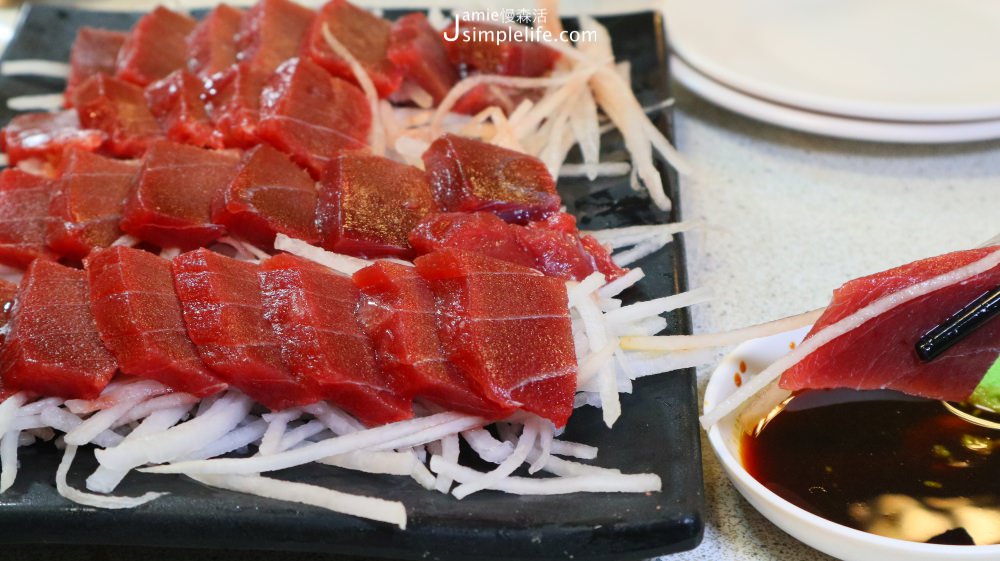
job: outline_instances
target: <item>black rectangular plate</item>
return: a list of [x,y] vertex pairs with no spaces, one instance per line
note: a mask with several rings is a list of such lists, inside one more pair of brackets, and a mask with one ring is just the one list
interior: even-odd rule
[[[313,508],[212,489],[181,477],[130,475],[117,493],[135,496],[149,490],[168,491],[170,495],[131,511],[98,510],[73,504],[57,496],[53,481],[60,454],[52,445],[37,445],[21,450],[21,469],[16,485],[0,497],[0,543],[44,543],[170,546],[212,549],[249,549],[320,552],[362,556],[419,559],[601,559],[616,560],[644,558],[694,548],[701,540],[703,503],[694,371],[686,370],[639,380],[633,394],[622,397],[623,414],[612,431],[604,427],[598,410],[588,407],[575,411],[564,438],[600,447],[597,465],[658,474],[663,479],[663,492],[646,494],[577,494],[527,498],[486,491],[461,500],[422,489],[408,478],[362,474],[323,466],[310,466],[279,472],[276,476],[404,502],[410,519],[406,530]],[[624,178],[560,181],[560,193],[584,230],[680,220],[677,206],[670,214],[657,211],[645,194],[631,190]],[[138,15],[94,12],[45,6],[28,6],[3,60],[42,59],[67,62],[71,43],[81,25],[127,29]],[[634,87],[643,105],[669,98],[665,39],[660,14],[645,13],[605,18],[618,59],[631,61]],[[686,282],[682,240],[639,262],[647,277],[625,295],[626,302],[654,298],[684,290]],[[0,76],[0,97],[62,91],[60,80]],[[90,454],[84,454],[70,473],[70,484],[80,487],[95,465]],[[609,133],[602,148],[606,160],[627,160],[620,138]],[[689,319],[684,311],[668,315],[669,333],[690,333]],[[663,176],[675,206],[679,200],[676,176],[664,167]],[[672,133],[670,113],[664,110],[656,119],[662,130]],[[0,122],[6,123],[12,115],[4,102]]]

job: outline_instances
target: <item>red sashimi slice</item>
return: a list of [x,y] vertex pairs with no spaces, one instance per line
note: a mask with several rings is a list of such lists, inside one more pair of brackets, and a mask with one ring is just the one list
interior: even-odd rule
[[175,292],[170,262],[146,251],[118,246],[95,251],[86,260],[92,310],[101,339],[115,357],[122,373],[159,381],[173,389],[203,397],[220,391],[227,386],[203,365],[194,345],[188,337],[182,314],[180,302]]
[[0,264],[21,268],[25,268],[36,259],[52,259],[54,256],[46,246],[45,241],[48,225],[50,221],[49,208],[54,191],[54,184],[53,180],[30,174],[15,168],[8,168],[0,172]]
[[186,15],[158,6],[151,12],[141,17],[133,28],[121,48],[116,65],[116,77],[141,86],[145,86],[168,75],[175,70],[185,68],[187,60],[187,38],[197,24],[196,20]]
[[260,142],[255,132],[260,115],[260,100],[261,94],[273,71],[244,61],[234,66],[217,78],[213,78],[206,86],[209,98],[208,111],[226,147],[249,148]]
[[[915,344],[922,336],[963,307],[1000,284],[1000,267],[996,267],[966,281],[934,292],[897,307],[824,345],[782,375],[780,386],[790,390],[817,388],[890,389],[929,398],[956,401],[966,400],[1000,353],[1000,322],[992,321],[959,342],[945,353],[931,362],[922,362],[915,353]],[[915,262],[883,272],[850,281],[835,291],[831,304],[813,327],[810,336],[880,298],[969,264],[998,249],[994,247],[956,252]]]
[[362,153],[345,153],[332,160],[325,170],[321,180],[317,218],[323,238],[323,246],[337,252],[370,257],[383,256],[409,256],[413,254],[408,241],[408,233],[423,217],[437,209],[429,183],[421,170],[380,157]]
[[186,249],[207,245],[225,234],[225,227],[211,222],[211,208],[218,191],[228,185],[234,175],[240,156],[226,151],[212,151],[166,141],[160,141],[152,145],[144,158],[138,175],[126,201],[121,228],[129,234],[162,247],[178,247]]
[[206,109],[206,91],[204,81],[185,70],[179,70],[148,86],[144,92],[151,112],[155,116],[168,139],[185,144],[209,148],[222,148],[224,144],[222,135],[213,126]]
[[359,295],[358,290],[349,279],[313,263],[288,254],[281,254],[266,260],[259,279],[264,292],[265,314],[281,340],[283,355],[292,372],[316,385],[320,394],[370,426],[402,420],[412,416],[411,400],[399,392],[388,376],[377,369],[371,342],[363,331],[355,313]]
[[609,282],[618,278],[628,271],[615,265],[607,249],[591,236],[582,236],[576,226],[576,218],[563,212],[549,216],[545,221],[531,222],[524,228],[514,226],[521,244],[535,257],[536,268],[548,275],[573,280],[581,280],[594,272],[601,272]]
[[359,88],[341,79],[333,78],[324,70],[308,59],[290,59],[280,66],[262,93],[261,118],[257,126],[257,136],[291,156],[296,163],[308,169],[313,176],[317,178],[330,159],[340,151],[366,148],[372,117],[367,100]]
[[413,82],[430,95],[436,105],[443,99],[459,79],[458,72],[448,59],[444,43],[440,34],[434,30],[423,13],[416,12],[399,18],[392,25],[387,56],[403,74],[404,78]]
[[0,279],[0,345],[5,340],[7,332],[7,326],[11,319],[11,315],[18,287],[15,283]]
[[432,214],[420,222],[411,232],[409,238],[414,249],[421,254],[450,248],[476,252],[497,259],[533,268],[553,277],[580,281],[597,270],[609,280],[615,280],[626,271],[614,265],[606,249],[590,236],[580,237],[572,215],[556,214],[543,222],[531,222],[526,226],[506,223],[495,215],[487,212],[470,213],[448,213]]
[[433,142],[422,157],[438,203],[447,212],[462,212],[489,211],[510,222],[523,222],[542,219],[558,210],[561,203],[552,177],[543,163],[534,157],[479,141],[446,133]]
[[115,73],[117,56],[128,35],[124,32],[88,27],[81,27],[78,32],[71,48],[70,57],[70,70],[67,80],[64,95],[69,105],[72,101],[74,89],[91,76],[100,73],[111,75]]
[[273,71],[284,61],[297,55],[314,18],[312,11],[289,0],[261,0],[248,10],[242,22],[237,38],[238,60],[247,62],[268,74]]
[[320,8],[313,22],[303,49],[303,53],[336,77],[356,83],[354,74],[348,62],[333,52],[323,35],[324,25],[328,28],[331,34],[357,59],[369,76],[380,97],[386,97],[399,87],[402,77],[401,73],[387,56],[391,26],[389,22],[344,0],[332,0]]
[[88,152],[74,149],[68,153],[60,169],[60,175],[55,184],[55,192],[49,208],[53,220],[48,223],[47,243],[50,248],[61,255],[76,259],[83,259],[93,248],[108,247],[123,234],[119,227],[125,198],[129,191],[138,168],[137,162],[107,158]]
[[438,332],[434,296],[428,284],[418,274],[414,267],[382,261],[358,271],[353,277],[354,284],[361,289],[361,297],[358,312],[365,330],[374,343],[378,367],[391,376],[404,395],[410,398],[422,397],[447,409],[497,419],[507,417],[514,409],[506,403],[495,403],[483,398],[463,376],[447,361]]
[[274,410],[308,404],[320,399],[314,388],[287,370],[282,360],[280,340],[264,316],[264,305],[258,280],[259,266],[229,258],[205,249],[199,249],[178,256],[173,261],[174,286],[181,304],[188,335],[197,348],[202,361],[224,380],[260,403]]
[[199,23],[187,38],[187,70],[203,78],[209,78],[225,71],[236,63],[237,57],[236,37],[244,15],[244,11],[225,4],[219,4]]
[[475,115],[486,109],[493,107],[499,108],[504,114],[509,115],[525,100],[535,101],[539,99],[544,92],[537,89],[527,89],[508,87],[496,84],[481,84],[474,87],[460,98],[450,110],[455,113]]
[[564,425],[572,412],[576,383],[576,359],[564,281],[545,276],[534,270],[469,252],[447,250],[422,256],[415,261],[418,273],[429,283],[437,298],[440,336],[449,359],[476,388],[481,395],[493,402],[520,408],[552,420],[558,428]]
[[151,143],[162,135],[159,125],[147,106],[143,90],[138,86],[98,73],[77,87],[74,94],[74,104],[82,128],[99,130],[107,136],[106,148],[114,155],[120,157],[132,157],[141,156]]
[[105,141],[106,137],[105,133],[98,130],[82,128],[75,109],[52,113],[29,113],[16,116],[4,127],[0,139],[0,147],[8,155],[8,165],[14,165],[26,159],[38,158],[56,166],[67,148],[72,147],[90,151],[98,150]]
[[86,277],[84,271],[37,259],[28,269],[19,288],[7,337],[0,358],[0,374],[5,389],[29,392],[68,399],[91,399],[98,396],[117,370],[117,363],[101,342],[91,310]]
[[292,162],[286,155],[267,145],[259,145],[245,154],[231,183],[217,194],[213,207],[212,221],[225,226],[227,230],[261,247],[272,248],[276,233],[280,233],[311,243],[318,243],[320,238],[316,223],[317,193],[315,183],[307,173]]
[[530,77],[539,76],[551,70],[560,56],[558,52],[537,42],[508,40],[500,42],[497,38],[500,33],[509,33],[510,29],[489,23],[468,21],[458,18],[454,25],[443,32],[449,60],[464,72],[477,71],[489,74]]
[[421,254],[447,249],[457,249],[474,251],[493,258],[535,269],[536,263],[534,256],[520,244],[515,226],[510,225],[490,212],[475,212],[473,213],[439,213],[430,215],[420,222],[409,234],[409,240],[414,249]]

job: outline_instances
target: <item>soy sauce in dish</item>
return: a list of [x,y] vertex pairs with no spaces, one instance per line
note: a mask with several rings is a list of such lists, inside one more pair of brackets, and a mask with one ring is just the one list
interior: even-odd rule
[[970,424],[946,410],[940,402],[909,397],[892,391],[815,390],[798,393],[757,435],[743,434],[741,445],[742,463],[749,473],[769,489],[795,505],[830,521],[875,534],[912,541],[968,545],[1000,544],[1000,431]]

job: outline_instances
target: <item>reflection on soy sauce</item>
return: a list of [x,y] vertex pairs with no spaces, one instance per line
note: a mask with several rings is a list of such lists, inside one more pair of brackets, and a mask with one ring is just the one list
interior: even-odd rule
[[913,541],[967,545],[1000,544],[1000,431],[972,425],[947,411],[940,402],[912,398],[891,391],[822,390],[798,393],[757,435],[744,434],[741,445],[742,463],[755,478],[784,499],[828,520],[875,534]]

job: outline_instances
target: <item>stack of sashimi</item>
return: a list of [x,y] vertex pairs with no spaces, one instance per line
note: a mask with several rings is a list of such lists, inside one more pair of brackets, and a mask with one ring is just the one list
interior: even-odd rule
[[[623,333],[657,333],[673,300],[626,307],[615,296],[643,277],[622,268],[598,239],[622,248],[636,243],[633,232],[608,231],[583,236],[557,192],[551,165],[521,151],[526,144],[476,140],[429,125],[408,151],[399,148],[404,114],[476,123],[480,116],[448,116],[452,112],[501,114],[541,92],[511,88],[509,78],[475,77],[482,74],[534,78],[565,70],[555,49],[529,42],[450,41],[420,13],[391,22],[341,0],[311,10],[287,0],[262,0],[245,10],[221,4],[200,20],[159,6],[126,31],[82,28],[73,44],[64,100],[58,112],[21,114],[3,127],[0,142],[9,166],[0,172],[0,269],[20,283],[0,283],[0,492],[10,486],[21,429],[64,432],[67,465],[79,446],[95,442],[100,466],[87,481],[88,490],[108,493],[136,467],[217,458],[249,444],[280,464],[290,452],[306,454],[284,468],[320,460],[367,471],[412,476],[422,485],[465,496],[508,476],[524,461],[564,479],[562,491],[653,491],[662,483],[652,474],[631,475],[552,458],[554,445],[578,458],[594,458],[591,447],[552,440],[578,405],[600,402],[609,427],[619,415],[618,392],[637,376],[614,350]],[[457,463],[460,434],[482,458],[498,464],[494,474],[475,483],[419,456],[418,448]],[[75,501],[94,506],[137,506],[151,497],[111,497],[68,491],[61,468],[57,488]],[[244,489],[232,480],[209,477],[201,482],[287,500],[289,493]],[[293,500],[356,514],[361,512],[309,497],[295,486]],[[502,443],[482,427],[500,420],[513,434]],[[346,441],[353,447],[312,457],[314,446],[339,446]],[[396,514],[360,513],[378,520],[398,521]],[[248,479],[272,488],[280,483],[256,475]]]
[[[581,280],[598,271],[610,281],[623,273],[602,245],[578,232],[573,218],[563,213],[553,178],[536,157],[447,133],[425,150],[422,170],[367,151],[372,114],[351,64],[360,63],[380,97],[388,97],[406,82],[440,100],[460,76],[482,71],[534,77],[551,69],[557,55],[538,46],[450,47],[421,14],[391,24],[342,0],[334,0],[315,12],[283,0],[263,0],[246,11],[220,5],[200,22],[162,7],[142,17],[129,33],[84,28],[74,44],[64,112],[18,116],[3,131],[11,168],[0,173],[0,263],[27,270],[17,292],[1,360],[3,391],[83,400],[98,396],[116,373],[157,381],[177,391],[204,398],[232,386],[274,411],[328,400],[370,426],[412,417],[414,400],[498,420],[522,409],[564,425],[573,409],[577,365],[564,280]],[[350,256],[416,259],[415,266],[380,261],[349,277],[297,256],[272,253],[279,234]],[[254,249],[256,260],[235,259],[211,248],[220,241]],[[345,61],[327,34],[353,56]]]
[[157,381],[173,389],[203,397],[233,386],[275,411],[329,400],[367,424],[375,425],[410,418],[414,398],[498,420],[521,408],[564,425],[572,410],[577,372],[565,283],[528,268],[468,252],[448,250],[419,257],[415,266],[379,262],[349,277],[299,257],[281,253],[258,264],[202,249],[181,254],[170,261],[144,250],[120,246],[91,251],[80,270],[39,258],[30,265],[17,291],[0,362],[4,391],[73,399],[92,399],[99,395],[116,372]]

